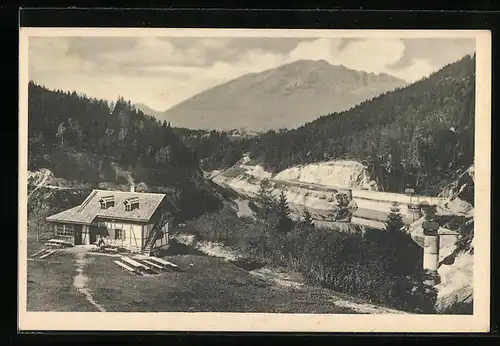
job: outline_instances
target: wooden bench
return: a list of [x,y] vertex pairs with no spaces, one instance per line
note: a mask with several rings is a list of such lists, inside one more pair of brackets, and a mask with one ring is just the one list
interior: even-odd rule
[[45,244],[45,246],[49,248],[62,248],[63,246],[62,244],[56,243],[49,243],[51,242]]
[[165,268],[159,265],[154,263],[147,260],[143,260],[145,263],[155,268],[162,270]]
[[48,242],[44,244],[47,245],[54,245],[56,244],[61,246],[62,247],[64,246],[69,247],[73,247],[73,244],[69,242],[58,239],[51,239],[47,241]]
[[173,268],[177,268],[179,267],[175,264],[164,260],[160,258],[154,257],[149,257],[149,259],[158,263],[162,264],[166,266],[175,267]]
[[46,253],[39,257],[39,259],[42,259],[47,257],[51,255],[57,251],[54,250],[49,250],[51,251],[47,251]]
[[126,262],[135,268],[140,272],[151,272],[152,270],[152,269],[145,265],[128,257],[124,256],[122,256],[121,259],[122,261]]
[[154,257],[148,257],[149,260],[162,265],[164,269],[165,268],[168,268],[175,271],[180,272],[182,271],[176,264],[166,261],[160,258]]
[[104,252],[117,253],[118,253],[118,249],[117,248],[109,247],[104,247],[102,248]]
[[115,260],[114,263],[115,263],[126,270],[137,274],[140,275],[140,273],[137,273],[136,269],[133,268],[129,266],[124,263],[117,260]]
[[42,250],[36,252],[29,257],[35,257],[41,254],[42,254],[42,253],[47,251],[46,249],[42,249]]
[[121,259],[126,262],[136,267],[141,267],[145,269],[150,269],[149,267],[131,258],[126,256],[122,256]]

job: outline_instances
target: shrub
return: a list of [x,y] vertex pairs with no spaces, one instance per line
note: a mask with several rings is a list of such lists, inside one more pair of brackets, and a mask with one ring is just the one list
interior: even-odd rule
[[287,233],[276,232],[271,221],[247,218],[239,219],[231,208],[227,207],[221,211],[213,214],[206,214],[190,224],[205,239],[237,247],[245,256],[263,261],[272,266],[281,266],[300,272],[309,283],[326,286],[338,292],[348,293],[373,301],[409,311],[429,312],[434,303],[431,293],[426,292],[423,282],[423,274],[420,270],[421,266],[422,250],[403,232],[389,233],[384,231],[370,231],[365,234],[344,232],[337,230],[318,228],[298,223]]

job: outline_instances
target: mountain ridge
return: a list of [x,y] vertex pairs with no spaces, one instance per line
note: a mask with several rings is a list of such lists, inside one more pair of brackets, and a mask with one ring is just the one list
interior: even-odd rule
[[353,70],[341,65],[332,65],[323,60],[299,60],[260,72],[246,74],[201,92],[175,105],[162,113],[155,112],[144,104],[143,111],[162,120],[170,121],[173,126],[195,129],[226,130],[243,128],[256,131],[266,131],[272,129],[286,129],[295,128],[324,114],[348,109],[366,100],[391,90],[407,85],[406,81],[385,73],[377,74]]
[[144,113],[154,117],[157,118],[161,117],[161,114],[164,112],[156,110],[148,106],[147,104],[139,102],[134,104],[136,108]]
[[252,161],[271,173],[294,166],[332,160],[355,160],[366,164],[383,191],[403,192],[407,185],[413,186],[422,193],[435,194],[440,192],[444,186],[455,178],[457,171],[472,164],[474,159],[475,55],[466,57],[447,65],[429,76],[411,84],[365,101],[346,111],[328,113],[289,131],[269,131],[252,138],[234,138],[230,132],[209,133],[195,130],[177,131],[185,143],[196,152],[205,170],[220,170],[231,166],[243,155],[248,154]]

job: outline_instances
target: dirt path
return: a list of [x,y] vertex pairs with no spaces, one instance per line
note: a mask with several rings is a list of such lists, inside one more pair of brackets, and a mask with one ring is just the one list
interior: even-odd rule
[[88,277],[83,274],[84,268],[87,263],[87,260],[84,253],[76,253],[76,260],[77,268],[76,270],[77,274],[74,278],[73,286],[81,293],[84,294],[87,300],[88,301],[97,308],[98,311],[102,312],[106,312],[106,309],[97,303],[93,298],[87,287]]

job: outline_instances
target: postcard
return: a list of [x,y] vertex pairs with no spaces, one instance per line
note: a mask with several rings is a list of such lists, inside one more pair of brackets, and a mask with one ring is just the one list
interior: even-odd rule
[[19,255],[19,331],[49,330],[54,331],[272,331],[313,332],[489,332],[490,290],[490,221],[491,32],[482,30],[360,30],[41,28],[20,28],[19,198]]

